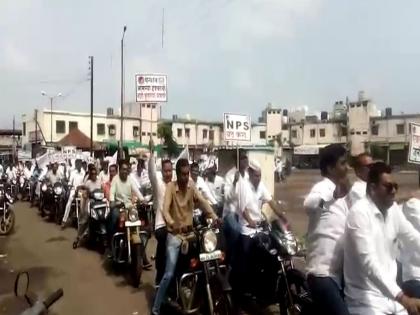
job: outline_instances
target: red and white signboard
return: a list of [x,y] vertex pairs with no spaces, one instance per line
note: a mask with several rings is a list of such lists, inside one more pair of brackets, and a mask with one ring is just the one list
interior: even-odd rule
[[251,141],[251,120],[250,116],[246,115],[240,115],[236,114],[224,113],[224,141]]
[[157,103],[163,102],[167,102],[167,76],[159,74],[138,74],[135,76],[136,84],[136,102]]

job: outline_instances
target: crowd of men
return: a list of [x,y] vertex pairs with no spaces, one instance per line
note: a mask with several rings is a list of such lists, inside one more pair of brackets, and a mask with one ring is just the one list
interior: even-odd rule
[[[357,180],[351,184],[348,175],[348,159],[345,148],[334,144],[326,147],[320,152],[320,168],[323,179],[315,184],[305,199],[303,205],[308,215],[306,269],[308,284],[317,314],[334,315],[420,314],[420,193],[415,193],[398,205],[394,199],[398,186],[393,179],[390,166],[382,162],[374,162],[369,154],[365,153],[356,157],[354,167]],[[145,191],[152,190],[155,215],[154,234],[157,240],[155,285],[157,289],[151,314],[159,314],[175,270],[182,240],[177,236],[190,230],[193,224],[193,210],[199,208],[206,215],[217,221],[223,221],[223,230],[227,243],[227,262],[232,265],[240,259],[240,272],[247,274],[252,238],[259,223],[264,220],[261,208],[265,202],[282,218],[283,210],[273,198],[261,180],[261,168],[257,161],[249,161],[247,155],[242,151],[232,159],[232,167],[223,178],[217,175],[216,165],[211,165],[201,177],[198,164],[180,158],[176,163],[174,175],[172,160],[162,159],[158,172],[151,142],[151,155],[148,161],[140,159],[135,166],[121,160],[119,166],[103,161],[99,173],[96,165],[77,160],[71,165],[61,165],[54,163],[45,170],[29,163],[0,169],[13,179],[19,171],[26,177],[46,178],[52,183],[67,178],[71,190],[62,225],[67,225],[72,202],[81,186],[87,192],[102,188],[111,205],[108,232],[112,235],[118,219],[118,209],[114,206],[117,202],[126,204],[136,200],[143,203]],[[398,280],[397,273],[400,268],[402,276]],[[145,257],[146,268],[151,266]]]
[[[398,205],[394,199],[399,186],[393,179],[390,166],[382,162],[373,162],[369,154],[361,154],[356,158],[354,167],[357,179],[351,186],[348,178],[346,149],[339,145],[329,145],[320,152],[320,168],[323,180],[314,185],[304,202],[309,220],[307,238],[307,247],[306,268],[309,287],[318,314],[337,315],[351,314],[355,315],[420,314],[420,196],[416,192]],[[402,269],[402,277],[397,277],[398,269]]]

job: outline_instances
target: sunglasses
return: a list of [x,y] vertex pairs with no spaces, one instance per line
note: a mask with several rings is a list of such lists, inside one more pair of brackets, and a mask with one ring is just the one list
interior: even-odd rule
[[391,193],[393,190],[394,188],[396,192],[397,191],[399,187],[399,185],[398,184],[394,182],[395,183],[391,183],[381,184],[386,188],[387,192],[387,193]]

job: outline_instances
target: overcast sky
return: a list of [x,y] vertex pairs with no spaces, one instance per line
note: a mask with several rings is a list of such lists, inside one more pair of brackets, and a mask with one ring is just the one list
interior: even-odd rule
[[[95,57],[95,112],[105,112],[106,107],[118,107],[120,96],[120,42],[123,26],[127,25],[125,45],[126,53],[126,101],[134,100],[134,73],[166,73],[168,77],[169,102],[164,105],[163,114],[168,117],[174,113],[205,119],[221,119],[224,111],[252,114],[254,121],[268,101],[281,108],[308,105],[311,110],[330,109],[335,100],[354,99],[361,88],[382,108],[391,105],[396,113],[420,112],[420,18],[420,2],[416,0],[397,1],[377,0],[140,0],[125,1],[104,0],[0,0],[0,98],[1,106],[0,127],[10,127],[13,114],[19,119],[22,114],[48,106],[48,100],[39,93],[43,90],[52,95],[61,92],[65,96],[55,102],[55,107],[62,110],[89,111],[88,55]],[[161,25],[163,7],[165,11],[164,48],[161,47]]]

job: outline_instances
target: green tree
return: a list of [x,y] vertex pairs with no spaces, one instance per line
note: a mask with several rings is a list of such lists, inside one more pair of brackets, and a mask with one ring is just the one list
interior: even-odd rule
[[171,124],[169,123],[160,123],[158,126],[158,132],[157,130],[158,137],[164,140],[164,144],[166,147],[167,152],[171,157],[175,157],[179,154],[179,150],[177,142],[174,139],[172,132]]

